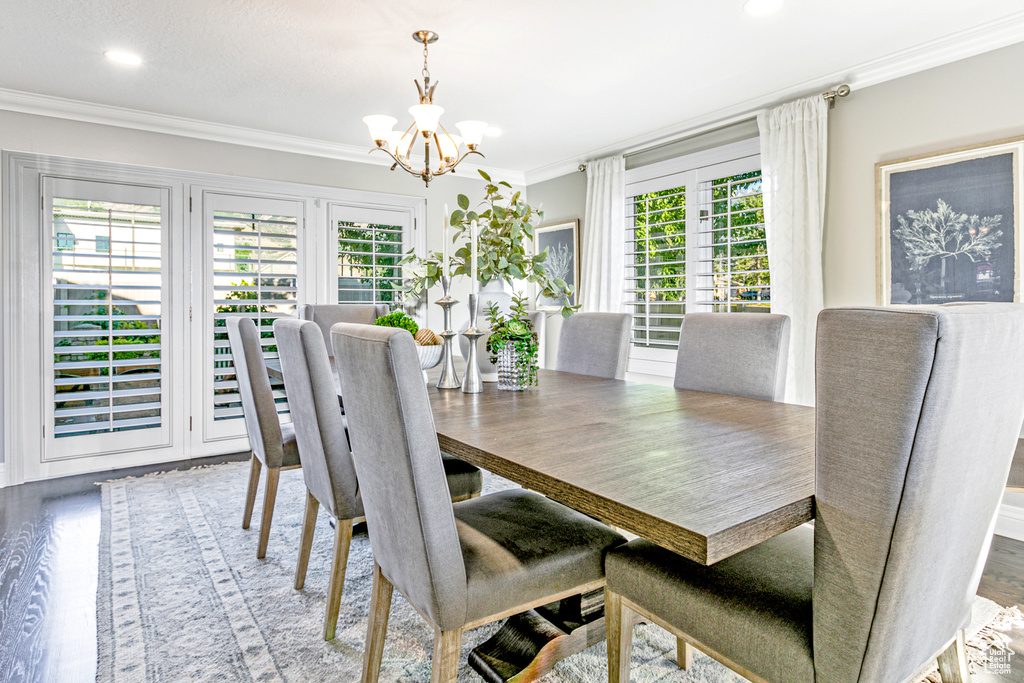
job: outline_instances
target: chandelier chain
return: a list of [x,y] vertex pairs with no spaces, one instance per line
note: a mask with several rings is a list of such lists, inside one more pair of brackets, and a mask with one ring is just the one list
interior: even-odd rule
[[423,67],[421,73],[425,79],[429,79],[429,73],[427,60],[428,58],[428,46],[426,42],[424,42],[423,47],[423,54],[424,60]]

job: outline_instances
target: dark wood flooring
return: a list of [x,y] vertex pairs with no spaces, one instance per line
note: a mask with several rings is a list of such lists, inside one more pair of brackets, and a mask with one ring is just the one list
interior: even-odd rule
[[[117,476],[137,476],[151,471],[190,467],[201,463],[189,461],[176,464],[65,478],[0,489],[0,682],[39,682],[82,683],[94,681],[96,662],[96,591],[100,518],[100,491],[93,483]],[[1024,609],[1024,543],[997,536],[994,540],[978,593],[1003,605],[1015,604]],[[1024,628],[1012,631],[1014,656],[1009,674],[978,672],[972,679],[977,683],[1024,683]],[[207,462],[244,459],[244,455],[202,461]]]

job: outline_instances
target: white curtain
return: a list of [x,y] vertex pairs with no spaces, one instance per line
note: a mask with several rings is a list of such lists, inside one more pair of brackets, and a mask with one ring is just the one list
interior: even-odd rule
[[784,104],[758,114],[771,291],[771,312],[791,316],[792,333],[786,385],[786,401],[806,405],[814,405],[814,367],[816,316],[823,307],[822,244],[826,182],[827,135],[827,105],[821,95]]
[[625,158],[620,155],[587,163],[587,189],[583,241],[583,255],[580,300],[584,312],[623,312],[624,306],[625,198]]

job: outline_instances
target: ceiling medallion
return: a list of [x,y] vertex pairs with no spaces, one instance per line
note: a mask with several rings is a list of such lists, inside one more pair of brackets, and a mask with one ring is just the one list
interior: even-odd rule
[[[408,108],[415,121],[404,133],[393,129],[398,119],[385,115],[371,115],[363,118],[363,122],[368,126],[370,135],[376,145],[371,151],[383,151],[395,161],[391,168],[400,167],[412,174],[421,177],[428,186],[433,178],[452,171],[467,156],[474,154],[484,156],[477,150],[487,125],[484,121],[464,121],[455,124],[462,136],[450,134],[439,122],[444,109],[432,101],[437,82],[432,83],[427,64],[427,46],[438,40],[438,34],[432,31],[418,31],[411,36],[423,46],[424,61],[422,70],[423,84],[415,80],[419,95],[419,104]],[[424,167],[419,170],[412,168],[411,157],[413,145],[420,136],[423,140]],[[436,161],[436,168],[431,168],[432,156]]]

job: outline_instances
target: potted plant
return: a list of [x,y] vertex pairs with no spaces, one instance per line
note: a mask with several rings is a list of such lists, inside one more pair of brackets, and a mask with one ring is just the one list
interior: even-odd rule
[[407,330],[413,335],[423,374],[426,382],[426,370],[436,366],[441,359],[442,347],[440,338],[429,329],[420,329],[417,323],[403,312],[395,311],[375,319],[374,325],[393,327]]
[[525,295],[519,294],[513,297],[510,314],[505,317],[494,303],[488,305],[487,314],[492,329],[486,345],[491,361],[498,369],[498,388],[502,390],[511,390],[522,391],[537,384],[538,356],[539,343],[537,335],[527,315]]
[[[549,253],[531,254],[535,228],[544,214],[525,202],[517,190],[507,197],[503,194],[512,187],[506,182],[493,183],[489,175],[481,169],[480,174],[486,182],[484,199],[479,203],[480,210],[473,210],[467,195],[458,195],[459,208],[445,219],[453,230],[452,242],[463,241],[442,269],[442,254],[435,252],[422,259],[411,252],[402,260],[402,265],[412,265],[412,276],[406,288],[418,296],[437,283],[446,268],[449,274],[471,276],[471,224],[478,221],[478,244],[477,277],[481,284],[520,281],[535,283],[540,295],[563,302],[562,315],[567,318],[580,307],[568,303],[574,286],[552,275],[545,264]],[[447,226],[444,239],[449,239]]]

